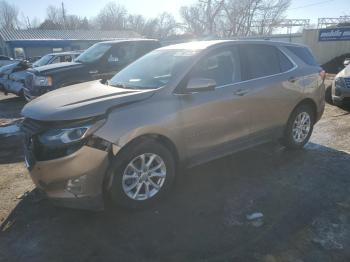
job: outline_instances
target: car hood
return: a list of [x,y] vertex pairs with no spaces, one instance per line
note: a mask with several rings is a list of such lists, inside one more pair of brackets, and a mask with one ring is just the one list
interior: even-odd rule
[[337,77],[350,77],[350,65],[347,66],[341,71],[335,76]]
[[14,63],[0,67],[0,73],[5,74],[10,74],[15,67],[16,69],[16,66],[21,62],[19,61],[15,61]]
[[22,113],[24,117],[30,118],[41,121],[64,121],[75,120],[98,116],[104,114],[110,109],[136,102],[149,98],[154,94],[155,90],[141,90],[118,88],[105,85],[97,81],[91,81],[62,88],[48,93],[35,99],[29,103],[23,108]]
[[20,81],[24,80],[28,77],[32,75],[26,70],[22,70],[24,71],[20,71],[12,73],[11,74],[8,78],[14,81]]
[[79,69],[84,66],[83,65],[82,63],[74,62],[62,62],[64,63],[59,63],[46,65],[33,68],[31,71],[41,74],[44,73],[44,74],[49,73],[55,71],[62,71],[75,69]]

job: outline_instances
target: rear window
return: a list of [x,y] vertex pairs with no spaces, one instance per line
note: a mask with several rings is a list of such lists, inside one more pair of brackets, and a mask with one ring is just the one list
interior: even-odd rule
[[318,64],[315,59],[311,53],[308,49],[304,47],[286,46],[286,48],[299,58],[305,63],[309,65],[316,66],[318,66]]
[[279,55],[278,52],[279,52],[274,46],[266,45],[248,44],[240,46],[240,55],[242,66],[241,72],[243,80],[247,80],[277,74],[281,72]]
[[281,51],[278,51],[281,72],[285,72],[293,68],[294,65],[292,63]]

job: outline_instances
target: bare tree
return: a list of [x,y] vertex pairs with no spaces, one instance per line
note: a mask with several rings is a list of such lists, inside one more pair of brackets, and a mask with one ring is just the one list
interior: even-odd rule
[[195,5],[191,6],[184,6],[180,8],[180,13],[184,21],[184,27],[186,31],[194,34],[195,35],[202,35],[206,32],[205,20],[202,8],[198,5]]
[[49,5],[47,8],[47,12],[45,21],[38,27],[41,29],[64,29],[68,30],[85,29],[90,29],[90,25],[88,20],[86,19],[88,18],[81,18],[76,15],[75,15],[68,14],[68,12],[63,3],[59,6],[57,6]]
[[214,34],[218,36],[230,37],[231,36],[244,36],[260,34],[271,34],[273,30],[281,21],[284,17],[283,15],[289,6],[291,1],[292,0],[226,0],[222,1],[206,0],[198,0],[197,4],[189,7],[182,7],[180,11],[185,23],[187,31],[198,35],[209,34]]
[[165,12],[162,12],[157,18],[157,33],[156,37],[161,39],[164,38],[165,38],[173,34],[175,34],[176,30],[178,27],[178,25],[174,17],[174,16],[169,13]]
[[18,18],[19,12],[18,8],[14,5],[7,3],[9,2],[4,1],[0,1],[0,28],[7,29],[14,29],[18,28],[19,20]]
[[182,17],[185,21],[188,31],[195,34],[203,34],[203,33],[211,35],[216,33],[216,26],[218,22],[217,19],[222,11],[223,3],[224,5],[224,0],[201,0],[194,5],[187,7],[181,7],[180,12]]
[[259,35],[270,34],[272,33],[274,28],[279,24],[280,24],[284,17],[284,15],[283,15],[290,5],[291,0],[279,0],[269,1],[265,0],[261,6],[257,20],[261,22],[260,26],[257,27],[257,32]]
[[126,9],[122,6],[117,4],[114,2],[108,2],[102,9],[99,13],[96,20],[98,27],[103,30],[113,30],[124,29],[126,26],[127,17],[127,13]]
[[139,33],[143,32],[146,23],[146,19],[141,15],[128,15],[127,19],[126,20],[126,29],[134,31]]
[[32,29],[39,28],[40,24],[41,24],[38,18],[37,17],[31,18],[30,18],[22,13],[21,18],[19,22],[21,28],[28,29]]

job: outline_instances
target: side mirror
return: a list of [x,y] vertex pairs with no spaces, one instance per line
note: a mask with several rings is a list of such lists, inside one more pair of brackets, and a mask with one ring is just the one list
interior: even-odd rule
[[189,93],[195,92],[210,91],[214,90],[216,86],[216,81],[212,79],[204,78],[191,78],[188,83],[186,88]]
[[349,65],[350,63],[350,58],[346,58],[343,63],[343,64],[345,67]]

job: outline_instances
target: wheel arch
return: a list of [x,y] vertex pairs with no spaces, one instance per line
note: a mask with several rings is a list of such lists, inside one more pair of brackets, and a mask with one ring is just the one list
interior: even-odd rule
[[[127,142],[126,144],[122,146],[120,150],[119,150],[115,155],[111,149],[110,156],[114,158],[119,157],[123,157],[123,155],[129,148],[145,141],[152,141],[152,140],[161,144],[167,148],[170,151],[174,158],[175,162],[175,169],[178,169],[180,161],[179,153],[177,148],[174,142],[169,138],[163,135],[154,133],[150,133],[146,134],[143,134],[136,137]],[[107,196],[106,194],[108,191],[111,185],[113,173],[112,175],[112,164],[111,162],[106,173],[103,180],[102,190],[105,198]]]
[[296,109],[301,106],[304,105],[310,106],[314,114],[315,120],[316,122],[317,120],[317,105],[315,101],[313,99],[309,98],[304,98],[306,99],[301,100],[293,109],[290,114],[290,117]]
[[178,164],[180,159],[179,152],[174,142],[168,137],[164,135],[155,133],[149,133],[147,134],[143,134],[133,138],[124,145],[122,147],[114,156],[116,157],[124,152],[129,148],[134,145],[142,142],[148,140],[152,140],[161,144],[167,148],[171,153],[173,156],[175,160],[176,165]]

